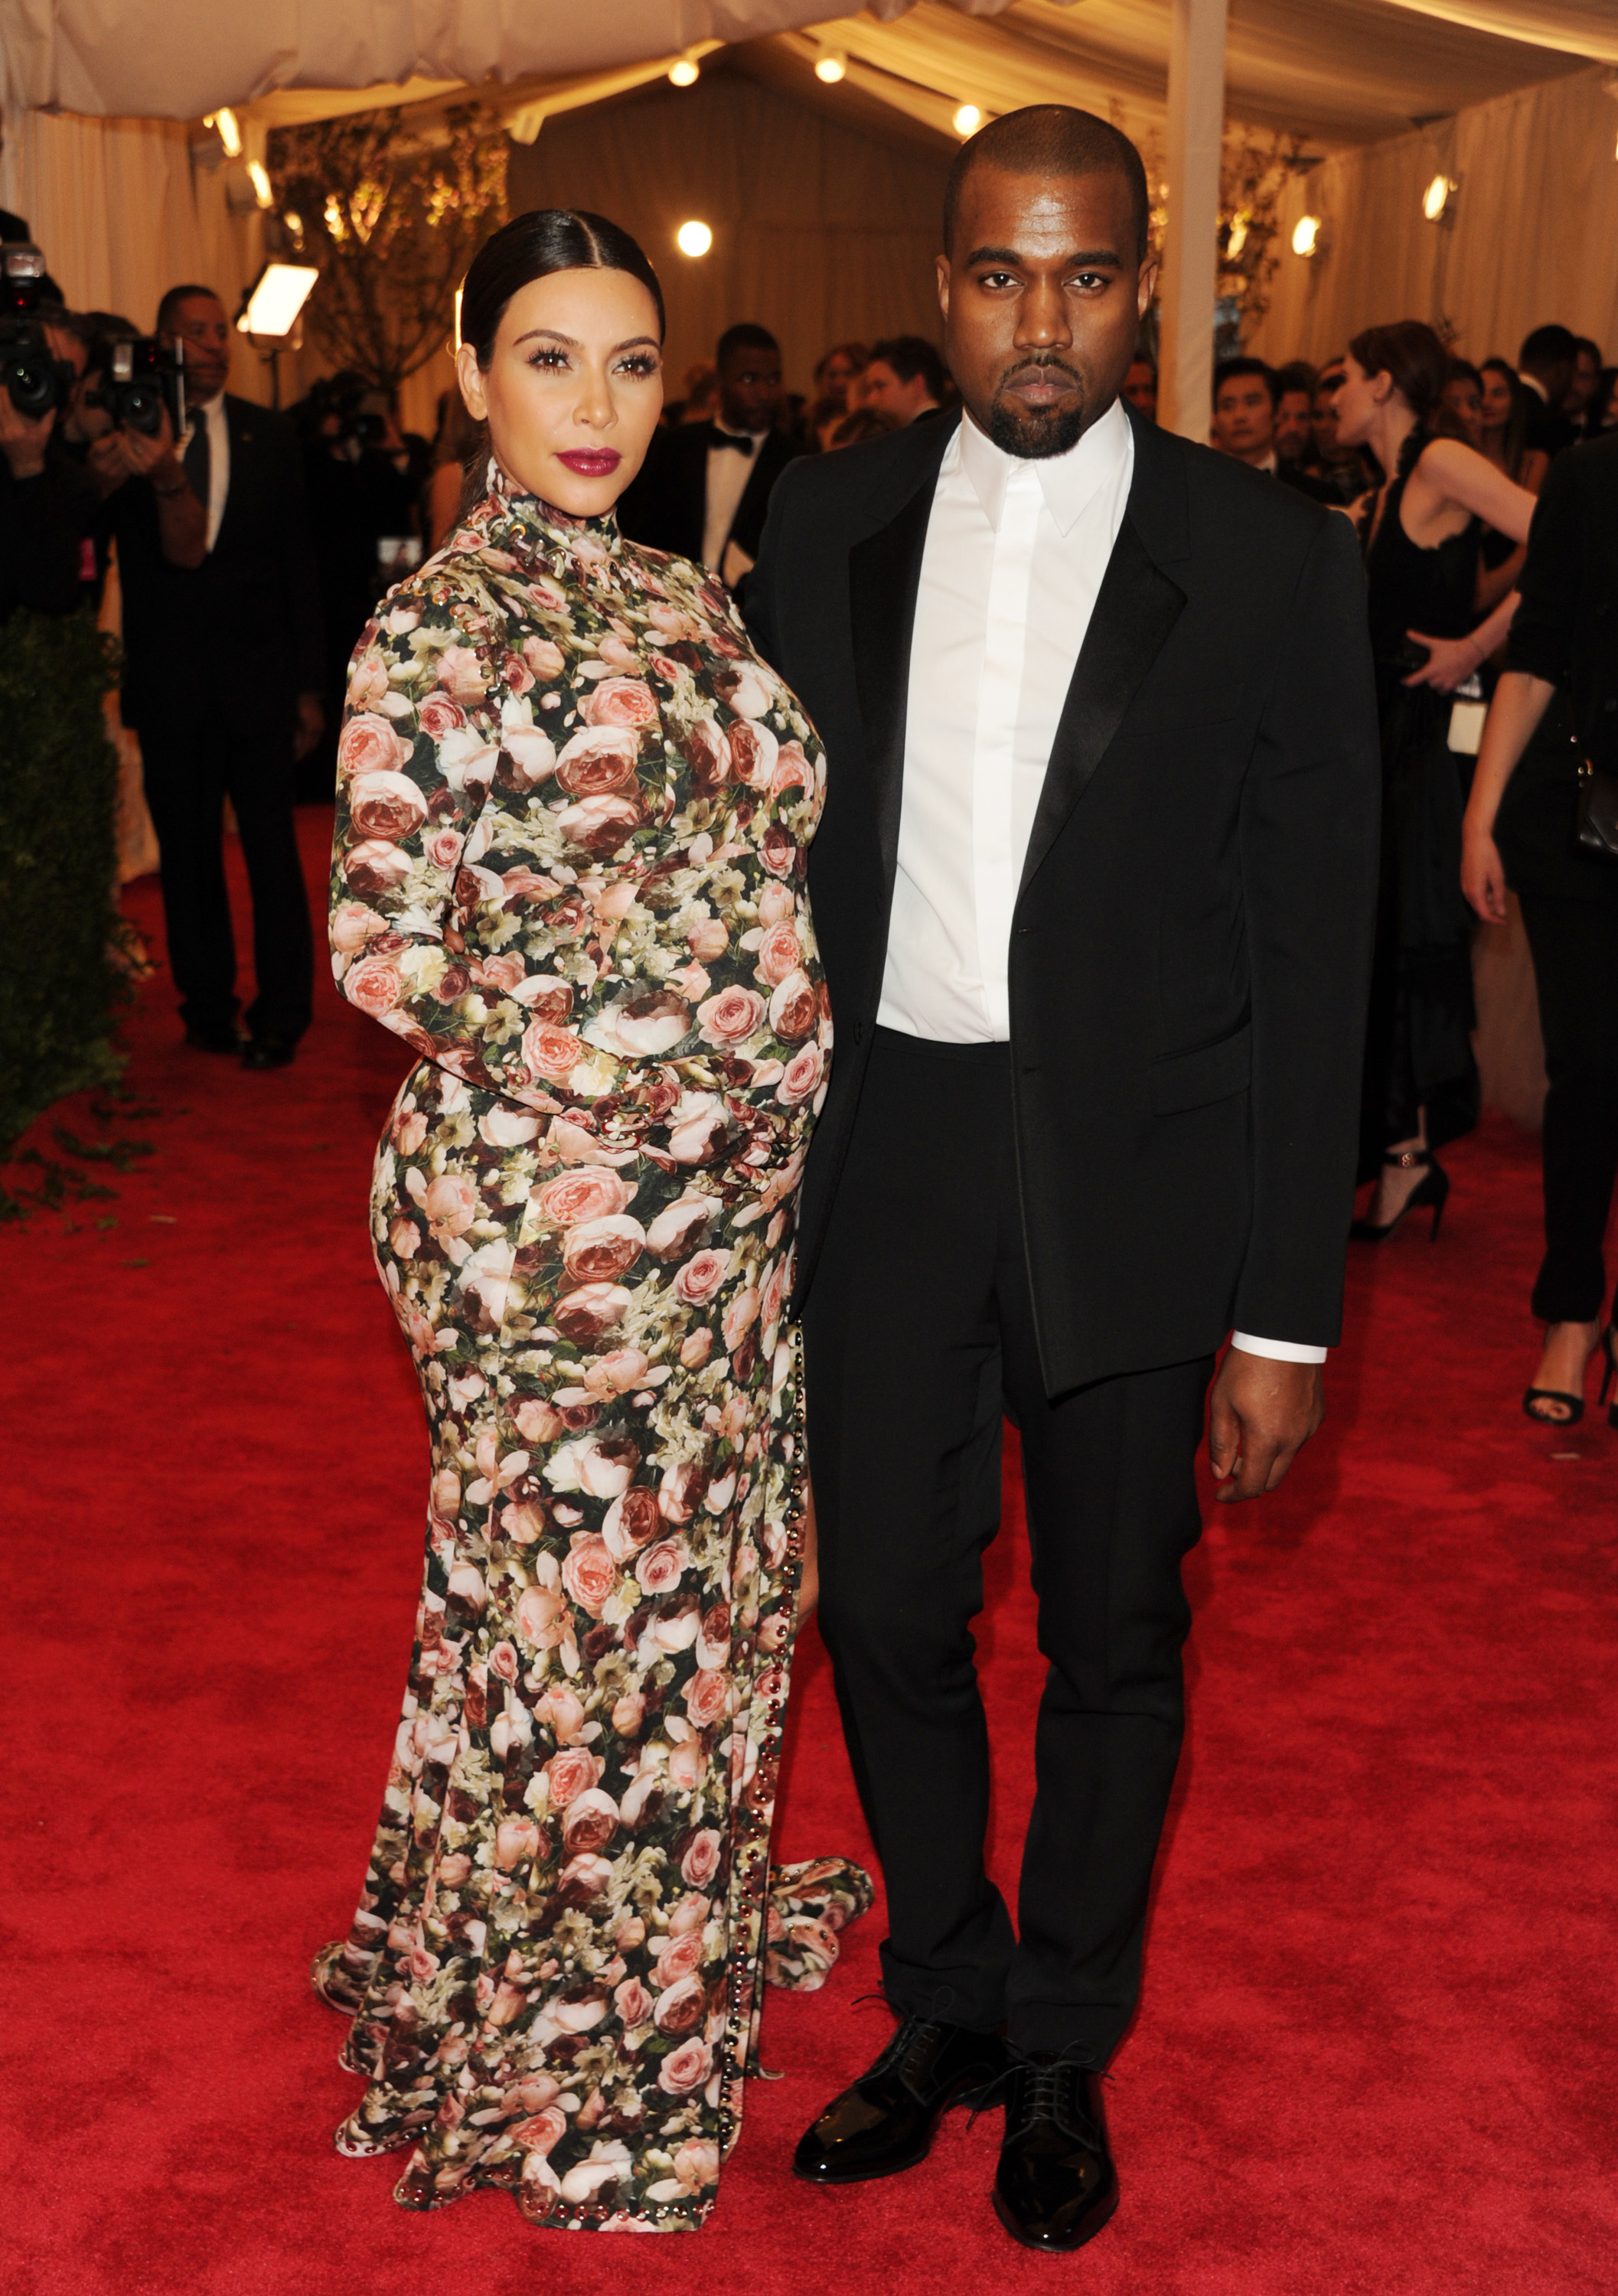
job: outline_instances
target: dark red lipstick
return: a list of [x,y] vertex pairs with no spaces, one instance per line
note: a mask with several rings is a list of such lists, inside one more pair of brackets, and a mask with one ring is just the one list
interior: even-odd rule
[[577,475],[592,477],[607,477],[616,471],[623,458],[619,451],[609,447],[572,450],[559,454],[557,459]]

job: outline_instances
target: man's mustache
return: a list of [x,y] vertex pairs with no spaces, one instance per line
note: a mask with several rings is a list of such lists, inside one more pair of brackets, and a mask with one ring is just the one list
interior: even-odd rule
[[1084,388],[1083,381],[1078,371],[1058,357],[1047,357],[1023,359],[1004,373],[997,390],[1001,392],[1008,390],[1019,381],[1044,374],[1059,374],[1081,393]]

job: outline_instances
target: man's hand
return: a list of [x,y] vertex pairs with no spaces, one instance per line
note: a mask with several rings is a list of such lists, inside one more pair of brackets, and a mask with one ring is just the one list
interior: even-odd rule
[[18,413],[7,390],[0,387],[0,448],[14,479],[20,480],[38,475],[45,470],[46,444],[55,422],[55,410],[52,407],[35,419]]
[[86,456],[86,465],[103,498],[109,497],[128,479],[129,472],[123,452],[121,433],[114,430],[95,438],[89,446]]
[[117,434],[120,441],[124,463],[128,475],[150,478],[160,489],[166,491],[177,484],[187,484],[184,469],[175,453],[174,434],[166,406],[160,409],[160,428],[156,434],[149,434],[125,427]]
[[1428,685],[1441,693],[1451,693],[1476,670],[1483,655],[1472,636],[1452,639],[1436,637],[1413,630],[1406,634],[1414,642],[1428,649],[1428,659],[1424,666],[1401,680],[1406,686]]
[[1324,1416],[1322,1366],[1263,1357],[1228,1348],[1212,1389],[1210,1425],[1210,1451],[1214,1478],[1222,1486],[1216,1495],[1221,1504],[1249,1498],[1277,1488],[1298,1452],[1318,1429]]
[[318,694],[305,693],[298,697],[298,723],[294,739],[294,759],[300,762],[312,752],[324,733],[325,720],[323,700]]

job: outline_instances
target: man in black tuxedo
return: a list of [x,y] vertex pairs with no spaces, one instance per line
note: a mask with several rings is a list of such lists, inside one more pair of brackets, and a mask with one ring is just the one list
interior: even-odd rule
[[[152,471],[118,463],[118,439],[91,454],[111,498],[123,598],[124,719],[141,738],[146,797],[159,842],[168,955],[188,1042],[265,1070],[287,1064],[310,1019],[314,949],[294,824],[294,765],[321,734],[321,616],[297,438],[284,417],[225,393],[231,336],[223,305],[208,289],[188,285],[170,291],[159,310],[159,335],[185,346],[189,430],[180,463]],[[234,946],[221,845],[225,797],[234,806],[252,893],[257,988],[244,1046],[237,1034]],[[164,542],[177,507],[199,528],[199,552],[178,564]]]
[[722,335],[716,352],[720,409],[716,418],[657,432],[645,465],[618,506],[620,525],[628,538],[708,565],[735,588],[757,559],[771,493],[781,472],[800,451],[775,425],[784,402],[781,354],[774,338],[762,326],[743,322]]
[[[1362,577],[1350,523],[1236,463],[1142,422],[1119,401],[1153,283],[1146,180],[1135,147],[1104,121],[1055,105],[1002,117],[964,146],[952,172],[938,284],[965,413],[793,469],[778,487],[750,597],[757,639],[814,718],[829,753],[828,800],[808,872],[839,1043],[804,1181],[799,1256],[822,1611],[854,1772],[887,1879],[884,1990],[903,2021],[871,2071],[820,2114],[797,2149],[797,2173],[828,2185],[891,2173],[920,2160],[950,2102],[995,2090],[1008,2106],[995,2205],[1013,2236],[1039,2249],[1072,2249],[1101,2227],[1117,2200],[1097,2080],[1136,2005],[1149,1881],[1182,1734],[1183,1555],[1200,1535],[1193,1464],[1216,1353],[1210,1444],[1221,1500],[1272,1489],[1322,1416],[1320,1361],[1338,1336],[1374,910],[1379,764]],[[1018,1423],[1047,1676],[1016,1931],[982,1864],[990,1765],[969,1623],[981,1603],[981,1553],[998,1529],[1001,1414]]]
[[1567,327],[1553,323],[1534,328],[1524,340],[1519,355],[1519,379],[1524,386],[1526,416],[1524,441],[1528,449],[1542,451],[1553,461],[1578,440],[1578,428],[1564,410],[1564,402],[1572,389],[1578,365],[1578,340]]

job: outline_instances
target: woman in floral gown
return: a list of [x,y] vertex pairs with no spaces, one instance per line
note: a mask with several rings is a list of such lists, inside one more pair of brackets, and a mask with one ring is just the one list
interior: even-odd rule
[[623,541],[611,507],[643,458],[661,406],[661,298],[644,254],[601,218],[552,212],[518,218],[484,248],[464,291],[461,388],[492,439],[486,493],[433,560],[390,595],[355,652],[341,746],[330,931],[341,992],[420,1054],[396,1098],[374,1165],[371,1225],[378,1266],[418,1365],[433,1447],[426,1569],[407,1692],[374,1853],[351,1933],[316,1958],[316,1988],[353,2020],[343,2062],[369,2085],[337,2139],[348,2154],[410,2147],[398,2199],[425,2209],[478,2185],[506,2185],[536,2224],[649,2231],[698,2226],[736,2130],[764,1963],[778,1982],[818,1984],[869,1884],[839,1860],[771,1874],[768,1849],[800,1571],[805,1492],[797,1339],[786,1324],[798,1178],[825,1083],[832,1031],[802,884],[825,776],[819,744],[793,697],[753,654],[726,591],[700,568]]

